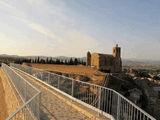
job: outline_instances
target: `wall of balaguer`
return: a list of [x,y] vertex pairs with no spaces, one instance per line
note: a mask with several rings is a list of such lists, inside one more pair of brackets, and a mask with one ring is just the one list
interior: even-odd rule
[[[8,78],[6,74],[3,70],[4,69],[0,68],[0,74],[2,81],[3,86],[5,94],[6,106],[7,108],[8,116],[12,115],[16,110],[18,110],[19,107],[20,109],[20,105],[18,101],[18,96],[17,98],[16,93],[12,87],[10,82],[9,82]],[[21,118],[19,119],[22,119],[22,115],[23,116],[20,112],[21,116],[20,114]]]
[[3,86],[2,81],[0,76],[0,120],[5,120],[6,119],[8,115],[7,110],[5,99],[4,89]]

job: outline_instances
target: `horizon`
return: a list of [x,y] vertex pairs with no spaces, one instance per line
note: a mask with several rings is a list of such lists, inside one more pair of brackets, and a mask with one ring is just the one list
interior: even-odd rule
[[62,56],[85,57],[87,52],[87,51],[99,53],[112,54],[113,47],[117,44],[121,47],[123,59],[138,59],[153,60],[157,61],[160,60],[159,49],[160,51],[160,15],[159,17],[160,9],[160,1],[154,0],[149,0],[147,1],[143,0],[140,2],[137,0],[132,1],[124,0],[119,1],[105,0],[98,1],[94,0],[83,0],[75,2],[74,0],[67,0],[69,1],[61,0],[37,0],[39,1],[32,0],[28,0],[22,1],[18,0],[10,1],[6,1],[0,0],[0,26],[1,24],[0,33],[1,49],[0,54],[16,55],[21,56]]
[[[0,56],[7,55],[8,56],[12,56],[25,57],[44,57],[48,58],[46,57],[51,58],[56,58],[60,57],[73,58],[78,58],[83,59],[81,58],[86,58],[86,56],[79,57],[71,56],[51,56],[37,55],[30,55],[26,56],[16,55],[4,54],[0,54]],[[122,58],[120,59],[129,61],[142,62],[160,62],[160,60],[147,59],[143,59],[129,58]]]

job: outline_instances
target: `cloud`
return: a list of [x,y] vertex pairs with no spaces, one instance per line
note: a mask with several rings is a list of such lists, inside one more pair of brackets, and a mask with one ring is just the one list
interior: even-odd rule
[[45,27],[39,24],[31,23],[27,24],[30,25],[28,26],[34,30],[36,30],[36,31],[41,33],[53,39],[53,40],[57,40],[58,42],[62,42],[62,38],[61,38],[54,33],[52,31]]
[[[20,21],[22,26],[21,31],[23,28],[25,39],[22,38],[23,35],[17,37],[16,35],[11,37],[15,38],[13,39],[2,37],[7,41],[6,44],[7,48],[10,53],[13,53],[23,55],[23,53],[29,55],[37,54],[38,55],[44,55],[57,56],[61,55],[72,56],[85,56],[86,52],[89,50],[93,51],[97,51],[101,49],[98,43],[94,38],[87,34],[83,33],[83,31],[77,28],[74,28],[74,24],[76,24],[73,17],[72,17],[65,13],[65,6],[63,3],[59,5],[50,4],[47,0],[42,0],[38,1],[32,0],[27,0],[24,2],[18,2],[18,1],[15,3],[11,1],[3,3],[0,2],[0,4],[4,4],[7,8],[2,10],[9,12],[8,13],[6,18],[11,17],[16,21],[13,27],[19,26]],[[36,36],[34,32],[30,32],[31,29],[46,36],[46,38],[39,38],[42,36]],[[34,42],[30,40],[33,39],[31,36],[34,36]],[[15,42],[16,40],[18,38],[19,38],[19,42]],[[39,40],[42,42],[35,43]],[[20,29],[15,29],[16,32]],[[11,42],[8,45],[7,42]],[[36,46],[32,46],[33,43]],[[13,50],[12,51],[13,48],[17,48]],[[40,17],[41,19],[38,18]],[[8,34],[10,33],[5,33]]]
[[1,49],[1,53],[5,53],[9,54],[7,53],[15,54],[12,52],[15,52],[15,47],[16,47],[15,43],[19,42],[15,39],[10,37],[6,34],[2,32],[0,32],[0,36],[1,46],[2,44]]
[[[84,33],[69,26],[64,26],[65,29],[63,29],[62,28],[61,33],[56,34],[53,30],[51,30],[43,25],[42,25],[38,23],[34,23],[25,19],[17,18],[19,20],[23,22],[30,28],[34,30],[36,31],[34,32],[38,32],[50,38],[50,40],[47,40],[48,43],[44,43],[44,40],[43,42],[45,46],[42,46],[41,44],[40,52],[41,50],[41,54],[46,55],[53,55],[54,53],[54,56],[64,55],[69,56],[77,56],[75,57],[81,56],[85,56],[85,55],[88,50],[92,51],[90,52],[101,51],[101,49],[98,43],[95,39],[88,35]],[[45,49],[47,50],[44,50]]]
[[0,5],[4,6],[11,9],[14,8],[14,7],[6,2],[2,1],[0,1]]
[[81,57],[85,56],[86,52],[89,51],[93,52],[94,50],[94,52],[100,50],[100,47],[95,39],[92,38],[92,37],[73,29],[68,29],[68,31],[66,31],[64,38],[65,40],[61,43],[59,45],[55,46],[53,52],[56,53],[56,52],[60,54],[59,55],[75,56],[77,57],[81,56]]

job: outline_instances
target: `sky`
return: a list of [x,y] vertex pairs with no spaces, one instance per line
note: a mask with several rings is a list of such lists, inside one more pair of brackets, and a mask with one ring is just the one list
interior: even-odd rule
[[47,56],[63,56],[82,57],[86,56],[87,51],[94,52],[109,54],[112,54],[112,48],[117,44],[121,47],[122,53],[122,58],[147,59],[160,60],[160,0],[0,0],[0,54],[20,55],[25,56],[35,55],[40,56],[40,55]]

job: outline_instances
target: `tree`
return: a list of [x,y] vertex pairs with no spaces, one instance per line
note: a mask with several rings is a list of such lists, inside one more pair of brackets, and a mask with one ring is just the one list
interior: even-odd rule
[[34,63],[37,63],[37,58],[35,58]]
[[32,59],[32,63],[35,63],[35,59]]
[[77,65],[78,64],[78,60],[79,59],[75,58],[74,63],[74,65]]
[[40,58],[38,56],[37,63],[40,63]]
[[60,60],[58,59],[56,59],[56,64],[60,64]]
[[66,59],[65,58],[65,63],[63,63],[67,65],[68,63]]
[[52,64],[53,63],[52,58],[51,59],[50,57],[49,64]]
[[39,63],[44,64],[45,64],[45,60],[43,59],[41,59]]
[[28,63],[31,63],[31,59],[30,60],[29,58]]
[[15,63],[20,64],[22,63],[21,59],[19,59],[15,61]]
[[69,62],[69,65],[73,65],[73,62],[72,57]]
[[81,61],[82,65],[86,65],[86,61],[85,63],[83,60]]
[[49,60],[47,56],[46,63],[47,64],[49,64]]
[[80,58],[78,58],[78,64],[81,64]]

